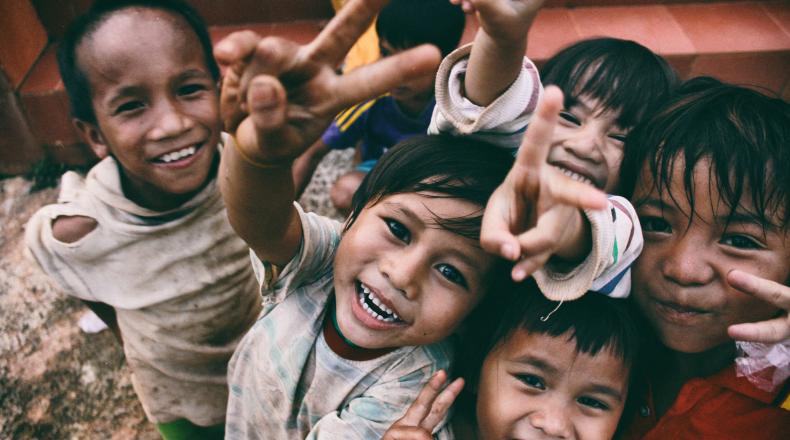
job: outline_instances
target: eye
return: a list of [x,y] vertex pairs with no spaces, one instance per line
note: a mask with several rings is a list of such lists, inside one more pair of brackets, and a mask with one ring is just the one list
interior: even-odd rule
[[564,120],[568,122],[573,125],[580,126],[581,124],[581,120],[571,113],[567,111],[564,110],[559,113],[560,117]]
[[720,241],[722,244],[740,249],[748,250],[763,249],[763,247],[761,243],[755,239],[747,235],[739,234],[728,234],[723,237]]
[[198,83],[193,83],[191,84],[187,84],[182,86],[178,89],[178,93],[183,96],[187,96],[192,95],[207,89],[205,85]]
[[114,114],[116,115],[118,114],[132,112],[136,110],[140,109],[144,107],[144,103],[141,101],[126,101],[119,105],[115,110]]
[[669,223],[662,218],[656,217],[644,216],[646,217],[640,217],[640,221],[642,228],[643,232],[670,233],[672,232]]
[[624,143],[625,140],[627,135],[625,134],[613,134],[615,133],[607,135],[609,138],[619,142]]
[[411,236],[410,231],[401,223],[395,220],[386,218],[384,221],[391,234],[397,239],[406,243],[410,243]]
[[585,396],[577,398],[577,402],[582,405],[592,408],[600,410],[607,411],[610,409],[608,405],[601,401],[597,399]]
[[531,374],[520,374],[516,375],[517,379],[529,387],[539,390],[545,390],[546,388],[545,384],[542,378],[538,376]]
[[466,280],[459,270],[453,266],[448,264],[440,264],[435,267],[441,275],[448,280],[453,283],[465,288],[469,288]]

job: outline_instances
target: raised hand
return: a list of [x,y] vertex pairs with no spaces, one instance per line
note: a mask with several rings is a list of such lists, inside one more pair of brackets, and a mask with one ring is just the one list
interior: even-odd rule
[[544,265],[551,256],[555,255],[567,260],[582,259],[591,246],[589,240],[590,228],[582,214],[581,209],[604,209],[607,205],[606,195],[590,185],[572,180],[547,163],[546,159],[552,144],[553,134],[563,102],[562,93],[558,88],[551,86],[546,88],[543,98],[528,128],[514,164],[505,180],[490,198],[484,215],[481,233],[481,243],[484,249],[512,261],[518,261],[512,272],[513,280],[520,281]]
[[459,394],[464,384],[463,379],[459,378],[442,389],[447,377],[444,371],[440,369],[423,388],[404,416],[392,425],[383,436],[381,440],[431,440],[433,431],[446,415],[448,410]]
[[730,285],[742,292],[753,296],[771,304],[784,311],[779,317],[770,320],[754,323],[745,323],[733,325],[728,328],[728,333],[730,337],[736,340],[769,343],[781,342],[790,338],[790,317],[788,313],[790,309],[790,287],[738,270],[733,270],[727,275],[727,280]]
[[230,35],[215,46],[214,53],[219,63],[228,68],[222,98],[223,119],[228,129],[235,130],[237,145],[245,156],[261,164],[278,164],[291,161],[312,144],[340,110],[363,100],[378,96],[404,82],[433,73],[439,61],[439,50],[430,46],[421,46],[358,69],[346,75],[336,75],[335,69],[351,46],[366,29],[386,0],[351,0],[313,41],[306,45],[272,37],[263,38],[250,31],[237,32]]
[[538,11],[542,6],[545,0],[450,0],[452,4],[460,5],[466,13],[474,13],[477,17],[481,27],[491,37],[503,43],[510,42],[515,43],[524,41],[531,25]]

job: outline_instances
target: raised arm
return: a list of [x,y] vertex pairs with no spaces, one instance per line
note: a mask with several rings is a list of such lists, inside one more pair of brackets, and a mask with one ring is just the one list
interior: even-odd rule
[[431,46],[421,46],[358,69],[339,77],[333,69],[367,27],[386,0],[351,0],[311,43],[302,46],[279,38],[263,38],[250,31],[233,33],[215,46],[215,55],[219,63],[229,69],[222,91],[223,119],[235,135],[235,146],[224,149],[220,177],[220,183],[232,226],[262,260],[284,266],[293,256],[301,243],[302,229],[293,206],[294,190],[291,168],[294,160],[316,141],[338,111],[357,102],[377,96],[404,82],[432,73],[439,61],[439,52]]
[[544,1],[540,0],[451,0],[452,3],[459,4],[468,12],[474,11],[480,24],[480,28],[476,34],[469,61],[465,82],[465,95],[472,102],[481,106],[487,106],[505,91],[517,78],[521,70],[527,46],[527,34],[537,13]]

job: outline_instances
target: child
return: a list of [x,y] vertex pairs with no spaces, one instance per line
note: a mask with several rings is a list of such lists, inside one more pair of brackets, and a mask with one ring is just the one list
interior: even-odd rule
[[[640,332],[627,301],[591,294],[566,304],[555,312],[557,303],[543,297],[532,278],[517,284],[504,278],[496,286],[496,294],[487,296],[469,319],[469,328],[487,330],[470,332],[464,343],[461,371],[467,385],[458,402],[452,422],[455,439],[541,438],[574,438],[609,439],[613,437],[621,419],[627,420],[632,411],[628,397],[637,385],[637,362],[640,345]],[[459,385],[455,382],[439,395],[440,383],[433,388],[427,387],[409,412],[414,412],[416,407],[433,408],[433,417],[447,409]],[[384,435],[386,440],[430,438],[426,420],[409,420],[405,417]]]
[[[365,175],[385,151],[400,141],[412,136],[426,133],[434,107],[434,76],[426,76],[418,81],[402,82],[388,94],[355,105],[340,113],[321,139],[294,164],[294,174],[298,196],[308,184],[317,165],[329,150],[359,147],[359,163],[354,170],[340,177],[333,185],[330,194],[332,202],[339,212],[347,214],[351,204],[351,198]],[[383,8],[376,21],[376,27],[381,53],[384,57],[421,44],[432,44],[439,48],[443,56],[455,49],[464,31],[465,17],[461,9],[444,0],[392,0]]]
[[[452,355],[445,340],[488,289],[489,280],[497,278],[494,258],[482,251],[477,242],[482,205],[513,163],[510,153],[468,140],[439,137],[414,137],[386,154],[366,178],[354,199],[354,208],[342,234],[340,224],[301,211],[292,201],[291,162],[320,134],[338,107],[361,98],[357,84],[367,83],[374,94],[420,74],[430,74],[438,60],[435,48],[419,47],[339,77],[330,69],[365,28],[374,8],[360,0],[349,3],[312,44],[300,47],[288,42],[238,32],[216,46],[215,53],[239,81],[224,84],[223,95],[244,97],[237,107],[251,111],[236,131],[236,149],[225,149],[220,178],[232,225],[249,242],[266,301],[262,316],[237,349],[229,367],[230,397],[227,427],[227,437],[308,438],[378,438],[402,413],[434,371],[448,366]],[[271,192],[265,206],[256,200],[261,187]],[[288,82],[288,92],[280,80],[300,77],[299,82]],[[447,431],[440,427],[436,435],[445,436]]]
[[71,172],[64,175],[58,203],[44,207],[28,222],[25,241],[37,260],[68,294],[83,299],[120,333],[135,388],[146,414],[165,438],[221,438],[227,399],[226,365],[240,337],[254,321],[260,309],[253,272],[249,268],[247,247],[230,229],[215,177],[219,159],[220,125],[217,83],[219,75],[207,30],[195,11],[180,1],[99,1],[73,25],[59,49],[60,70],[71,102],[75,125],[101,161],[84,177]]
[[[788,364],[787,347],[790,268],[790,173],[786,167],[790,157],[790,105],[744,88],[724,84],[709,78],[698,78],[685,83],[678,96],[629,137],[623,168],[622,184],[636,206],[645,235],[644,251],[634,266],[634,299],[661,342],[651,372],[651,393],[642,418],[630,428],[630,438],[658,439],[682,436],[698,438],[780,438],[790,431],[790,413],[777,407],[786,404]],[[754,331],[775,328],[774,342],[785,345],[770,353],[770,348],[735,342],[729,337],[770,340],[771,332]],[[742,367],[766,361],[768,368],[757,375]],[[749,350],[750,357],[736,359],[736,346]],[[762,324],[739,324],[775,318]]]

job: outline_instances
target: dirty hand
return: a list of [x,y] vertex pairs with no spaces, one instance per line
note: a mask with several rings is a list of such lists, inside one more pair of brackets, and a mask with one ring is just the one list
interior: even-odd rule
[[223,117],[227,129],[235,130],[237,145],[248,157],[260,163],[276,164],[288,162],[297,157],[317,139],[340,110],[363,100],[375,97],[407,81],[433,74],[440,59],[438,49],[424,45],[384,59],[341,76],[334,71],[350,48],[369,25],[386,0],[351,0],[311,43],[303,45],[276,37],[263,38],[251,31],[234,32],[215,46],[214,55],[227,72],[223,86],[221,102]]
[[463,379],[458,378],[441,390],[447,378],[447,373],[441,370],[436,373],[424,387],[402,418],[395,422],[387,431],[381,440],[432,440],[432,432],[445,417],[450,407],[459,394],[464,384]]
[[525,42],[529,29],[538,11],[542,6],[545,0],[450,0],[451,4],[460,5],[467,14],[475,13],[482,29],[492,38],[502,43],[521,44]]
[[562,92],[554,86],[546,87],[543,98],[528,127],[514,164],[503,183],[495,190],[486,207],[481,232],[481,244],[484,249],[511,261],[518,261],[512,272],[513,280],[520,281],[544,265],[552,255],[574,258],[584,249],[589,226],[582,214],[582,209],[604,209],[607,205],[607,199],[604,193],[588,184],[575,181],[547,163],[547,156],[552,144],[553,134],[563,102]]
[[732,325],[727,329],[730,337],[736,340],[767,343],[778,343],[790,338],[790,317],[788,313],[790,309],[790,287],[738,270],[732,270],[727,276],[727,280],[730,285],[742,292],[755,297],[773,305],[783,311],[780,316],[773,319],[755,323],[744,323]]

